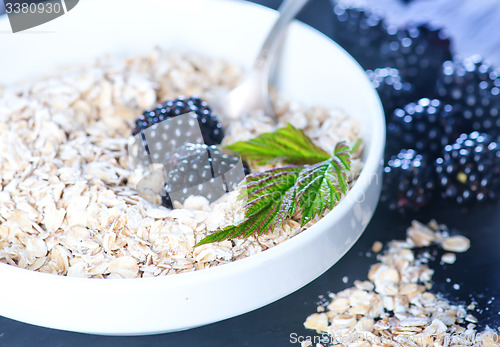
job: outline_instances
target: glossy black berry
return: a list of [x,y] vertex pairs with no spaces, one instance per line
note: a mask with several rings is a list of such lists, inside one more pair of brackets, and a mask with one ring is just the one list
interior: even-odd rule
[[435,82],[440,73],[443,62],[451,59],[452,55],[449,36],[442,29],[433,27],[429,24],[410,24],[404,28],[396,31],[392,39],[382,51],[387,51],[388,60],[386,66],[390,66],[399,70],[402,79],[413,84],[416,92],[419,97],[433,97]]
[[191,187],[209,180],[213,177],[209,154],[209,146],[201,144],[186,144],[177,149],[175,153],[171,156],[165,166],[167,175],[166,180],[168,186],[167,190],[174,191],[179,190],[185,187]]
[[145,111],[135,122],[135,127],[133,131],[134,135],[147,128],[155,124],[188,112],[193,112],[197,115],[198,121],[204,141],[208,145],[220,144],[224,136],[224,131],[216,116],[212,112],[210,108],[206,102],[197,97],[193,97],[187,98],[181,97],[174,100],[169,100],[159,105],[155,109]]
[[205,144],[192,144],[188,143],[178,148],[165,164],[166,174],[166,182],[165,187],[166,197],[162,197],[162,203],[167,207],[172,208],[172,203],[168,192],[173,192],[203,184],[215,177],[219,177],[237,165],[240,159],[239,156],[223,152],[217,146],[213,145],[209,146]]
[[380,68],[373,70],[367,70],[366,72],[374,88],[376,88],[382,103],[386,117],[386,121],[389,121],[391,115],[396,108],[402,107],[410,102],[410,101],[415,100],[413,85],[402,80],[398,70],[390,67]]
[[463,60],[448,61],[443,64],[441,73],[436,84],[436,92],[442,99],[451,104],[458,110],[466,121],[467,128],[463,131],[468,132],[474,131],[485,132],[496,136],[500,135],[500,72],[487,62],[483,61],[479,56],[474,56]]
[[394,153],[403,148],[413,148],[420,153],[425,154],[434,159],[438,157],[442,152],[442,148],[451,142],[460,134],[461,120],[453,111],[452,106],[442,103],[440,100],[423,98],[417,102],[408,104],[402,108],[395,110],[387,126],[387,147],[390,152]]
[[435,161],[438,186],[442,196],[447,199],[451,199],[462,205],[490,200],[494,200],[498,199],[500,191],[500,146],[492,137],[486,134],[477,132],[473,132],[469,134],[461,134],[454,144],[448,145],[444,148],[442,156]]
[[435,187],[433,167],[428,161],[426,156],[422,155],[411,149],[401,151],[390,159],[387,163],[384,169],[384,183],[381,196],[381,201],[385,203],[391,210],[396,210],[400,212],[405,212],[411,210],[415,211],[429,203],[433,196]]
[[346,7],[337,3],[334,8],[333,24],[334,25],[332,38],[347,51],[366,69],[371,69],[387,65],[382,64],[383,60],[380,53],[380,47],[389,40],[389,36],[385,28],[385,24],[379,16],[364,9]]

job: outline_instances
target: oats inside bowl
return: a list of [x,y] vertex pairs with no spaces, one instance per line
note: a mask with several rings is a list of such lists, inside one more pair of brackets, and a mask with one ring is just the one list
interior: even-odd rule
[[[243,69],[225,61],[189,53],[172,53],[155,49],[150,54],[126,59],[102,58],[89,65],[59,70],[46,77],[6,87],[0,93],[0,261],[22,268],[61,275],[95,278],[126,278],[160,276],[208,268],[256,254],[287,240],[314,223],[319,217],[302,227],[293,218],[270,233],[244,239],[234,239],[195,247],[196,243],[218,227],[239,221],[245,212],[241,203],[232,192],[212,204],[201,196],[192,196],[172,210],[150,202],[139,195],[134,186],[140,178],[130,163],[127,147],[134,121],[142,112],[165,100],[184,95],[198,95],[208,101],[235,86],[242,77]],[[219,116],[226,133],[223,144],[249,139],[260,134],[273,131],[289,123],[305,132],[315,144],[330,153],[338,142],[343,141],[352,146],[359,137],[359,125],[340,111],[314,107],[305,107],[276,94],[273,99],[278,123],[261,112],[255,112],[236,121]],[[362,167],[361,148],[353,156],[350,183],[354,183]]]

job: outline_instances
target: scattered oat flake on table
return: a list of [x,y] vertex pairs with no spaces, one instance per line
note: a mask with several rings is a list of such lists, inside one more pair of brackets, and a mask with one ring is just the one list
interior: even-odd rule
[[382,249],[383,248],[383,244],[379,241],[375,241],[373,245],[372,246],[372,251],[375,253],[379,253]]
[[453,253],[446,253],[442,255],[441,260],[443,263],[450,264],[454,264],[456,261],[456,255]]
[[461,253],[467,251],[470,247],[470,243],[469,239],[463,236],[459,235],[455,236],[453,236],[446,239],[442,241],[442,248],[447,251]]
[[[325,308],[309,316],[304,323],[305,328],[316,330],[323,342],[328,335],[330,344],[348,347],[393,346],[485,346],[500,346],[500,338],[497,332],[487,327],[485,331],[479,332],[475,330],[478,320],[469,311],[476,306],[455,305],[428,291],[432,286],[430,281],[434,271],[425,264],[425,255],[417,256],[412,249],[429,246],[434,243],[442,246],[446,251],[465,252],[470,246],[469,240],[462,236],[450,236],[444,227],[433,221],[427,225],[414,221],[407,231],[407,241],[393,241],[388,244],[388,249],[377,257],[380,262],[371,266],[367,281],[354,281],[355,286],[331,295],[332,300]],[[455,254],[447,253],[442,256],[450,263]]]
[[407,237],[412,240],[417,247],[423,247],[428,246],[437,239],[435,232],[428,226],[421,223],[417,221],[413,221],[411,226],[407,232]]

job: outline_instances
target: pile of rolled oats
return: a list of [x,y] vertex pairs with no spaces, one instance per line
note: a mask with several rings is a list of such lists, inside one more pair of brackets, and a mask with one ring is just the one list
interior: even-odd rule
[[[431,278],[434,272],[426,264],[430,255],[425,252],[420,256],[416,256],[412,249],[436,244],[450,252],[466,252],[470,246],[469,240],[463,236],[450,236],[445,227],[434,222],[425,225],[414,221],[407,231],[407,239],[403,241],[392,241],[385,252],[377,257],[380,262],[373,265],[368,274],[368,281],[354,281],[355,286],[331,295],[332,301],[326,306],[318,306],[318,312],[309,316],[303,325],[308,328],[323,334],[323,341],[351,347],[390,346],[500,346],[499,333],[488,328],[482,332],[476,331],[477,319],[466,311],[474,306],[454,305],[428,291],[432,288]],[[376,242],[373,247],[373,251],[382,251],[381,242]],[[302,346],[313,346],[311,342],[307,340]],[[453,258],[448,255],[453,253],[446,253],[446,258]]]
[[[148,55],[125,59],[102,58],[86,66],[59,71],[47,77],[4,88],[0,96],[0,261],[22,268],[61,275],[100,278],[126,278],[160,276],[207,268],[249,256],[281,243],[303,230],[298,223],[292,220],[268,234],[243,240],[235,240],[194,247],[195,243],[218,227],[241,219],[243,214],[241,204],[233,194],[228,194],[219,201],[210,204],[202,197],[191,197],[173,211],[149,202],[137,194],[135,184],[142,178],[130,163],[126,145],[130,137],[133,122],[143,111],[163,101],[183,95],[197,95],[209,100],[235,86],[241,78],[241,69],[222,60],[192,54],[168,53],[155,49]],[[327,110],[317,107],[305,108],[276,96],[277,124],[270,117],[258,112],[235,122],[219,117],[227,133],[226,142],[247,139],[261,133],[272,131],[288,122],[305,130],[315,143],[330,152],[339,140],[353,144],[358,137],[358,124],[340,112]],[[352,181],[357,177],[362,165],[359,156],[354,159]]]

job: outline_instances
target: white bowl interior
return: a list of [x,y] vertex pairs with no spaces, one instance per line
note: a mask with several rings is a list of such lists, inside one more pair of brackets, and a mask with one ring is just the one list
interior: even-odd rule
[[[300,23],[294,23],[289,30],[278,75],[277,86],[282,93],[305,104],[340,108],[360,122],[362,137],[366,145],[364,169],[353,190],[332,212],[315,225],[287,242],[255,256],[212,269],[160,278],[124,280],[96,280],[69,278],[32,272],[0,264],[0,280],[10,285],[0,287],[0,296],[12,298],[0,306],[1,315],[33,324],[67,330],[103,334],[147,334],[185,329],[229,318],[263,306],[293,292],[317,277],[335,263],[354,243],[366,227],[377,204],[381,183],[378,178],[385,139],[385,126],[380,102],[362,70],[343,50],[318,32]],[[192,0],[178,1],[143,0],[139,6],[136,0],[87,0],[65,15],[53,21],[21,33],[0,36],[0,44],[4,53],[0,57],[0,84],[7,84],[43,74],[55,66],[83,63],[105,54],[124,56],[147,53],[154,45],[169,50],[191,50],[249,66],[276,14],[271,10],[245,2],[221,0]],[[0,23],[0,31],[10,30],[5,17]]]

